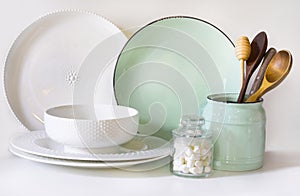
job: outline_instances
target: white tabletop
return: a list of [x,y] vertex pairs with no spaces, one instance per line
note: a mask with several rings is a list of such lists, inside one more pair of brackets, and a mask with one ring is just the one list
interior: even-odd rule
[[300,42],[299,38],[300,22],[299,2],[295,0],[277,1],[267,1],[255,0],[246,2],[233,0],[223,1],[212,0],[208,1],[176,1],[159,0],[143,1],[137,0],[117,1],[113,0],[107,1],[92,0],[88,1],[80,0],[76,1],[66,0],[26,0],[0,1],[0,22],[2,26],[0,33],[0,71],[3,70],[6,55],[13,41],[21,31],[42,15],[60,9],[82,9],[95,12],[107,18],[126,31],[128,37],[138,28],[158,18],[171,15],[191,15],[208,21],[219,27],[234,41],[241,35],[247,35],[252,38],[258,31],[265,30],[269,37],[269,46],[273,46],[278,49],[290,49],[294,58],[294,66],[288,78],[277,88],[265,96],[264,106],[267,114],[267,133],[265,162],[264,167],[256,171],[246,172],[225,172],[215,171],[211,178],[199,179],[192,179],[173,176],[169,171],[168,165],[152,170],[136,172],[120,169],[84,169],[49,165],[34,162],[17,157],[8,152],[9,139],[16,134],[26,132],[13,116],[3,95],[2,72],[0,78],[1,83],[0,100],[0,196],[29,195],[41,195],[45,196],[62,195],[164,195],[270,195],[299,195],[300,167],[300,133],[299,129],[300,103],[300,94],[299,87],[300,69],[298,61],[300,57]]
[[207,178],[195,179],[179,177],[172,175],[169,171],[169,165],[150,170],[132,171],[134,168],[141,169],[137,166],[132,168],[114,169],[87,169],[48,165],[34,162],[17,157],[4,150],[1,154],[0,161],[0,189],[1,195],[38,195],[42,194],[46,196],[55,195],[128,195],[169,195],[190,195],[209,193],[209,195],[298,195],[299,187],[300,165],[300,152],[282,151],[267,151],[265,155],[265,162],[264,167],[256,171],[244,172],[227,172],[215,171],[211,177]]

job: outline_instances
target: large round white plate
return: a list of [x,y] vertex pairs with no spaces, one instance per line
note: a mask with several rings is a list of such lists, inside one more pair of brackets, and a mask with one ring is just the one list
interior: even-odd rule
[[[74,99],[74,89],[77,85],[86,86],[90,85],[90,78],[86,72],[82,72],[82,64],[93,49],[108,40],[114,44],[103,44],[107,47],[105,52],[98,54],[98,62],[93,62],[99,65],[103,64],[107,66],[104,75],[100,76],[101,85],[109,85],[109,91],[113,92],[113,87],[112,83],[113,71],[116,59],[107,59],[107,57],[114,56],[119,53],[127,40],[126,36],[112,23],[98,15],[92,13],[81,11],[60,11],[45,15],[26,28],[17,38],[14,42],[10,50],[6,59],[4,74],[4,84],[6,96],[9,104],[13,112],[19,121],[29,130],[42,130],[44,125],[40,122],[43,118],[43,112],[48,108],[60,105],[72,104]],[[112,98],[104,95],[110,92],[105,88],[94,89],[99,95],[95,103],[113,103]],[[95,84],[91,87],[100,86]],[[92,69],[91,73],[95,73]]]
[[[90,151],[82,152],[77,151],[73,149],[71,150],[68,148],[66,151],[64,146],[53,141],[47,137],[45,131],[34,131],[12,138],[10,145],[18,150],[36,155],[41,156],[60,159],[94,161],[125,161],[132,160],[147,159],[166,155],[170,155],[170,144],[166,140],[152,136],[136,136],[134,139],[127,143],[122,145],[122,149],[118,151],[109,153],[105,152],[105,153],[96,152],[94,149],[90,149]],[[140,143],[144,144],[145,147],[141,147]]]
[[132,107],[138,109],[140,116],[140,132],[144,134],[153,134],[168,139],[171,137],[171,130],[177,127],[181,116],[185,114],[198,114],[201,105],[205,104],[206,96],[213,93],[230,92],[238,92],[240,84],[239,75],[239,63],[234,54],[234,45],[230,40],[221,30],[209,23],[196,18],[188,17],[170,17],[161,19],[153,22],[147,25],[134,34],[126,44],[118,58],[114,76],[114,86],[115,94],[118,104]]
[[17,149],[10,145],[9,150],[12,154],[13,154],[22,158],[23,158],[37,162],[55,165],[86,168],[121,168],[141,164],[152,162],[160,160],[166,157],[168,157],[168,155],[166,155],[149,159],[145,159],[132,161],[124,161],[112,162],[84,161],[68,160],[62,159],[58,159],[40,156],[24,152]]

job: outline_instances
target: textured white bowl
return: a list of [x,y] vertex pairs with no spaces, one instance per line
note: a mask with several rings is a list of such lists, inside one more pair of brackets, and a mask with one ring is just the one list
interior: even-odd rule
[[45,130],[49,138],[59,143],[73,147],[86,148],[100,148],[116,146],[130,141],[137,133],[138,129],[138,111],[132,108],[123,106],[103,105],[90,106],[80,105],[68,105],[51,108],[47,110],[44,114],[45,126]]

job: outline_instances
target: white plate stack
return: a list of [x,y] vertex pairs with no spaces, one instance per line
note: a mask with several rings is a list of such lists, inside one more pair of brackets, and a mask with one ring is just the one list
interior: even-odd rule
[[4,87],[9,106],[17,119],[31,132],[12,138],[9,149],[15,155],[31,160],[50,164],[79,167],[99,168],[116,167],[126,167],[134,165],[163,159],[170,154],[170,147],[167,141],[153,136],[136,136],[127,143],[107,148],[88,148],[84,149],[71,147],[55,142],[49,138],[44,129],[44,113],[47,109],[62,105],[95,104],[106,104],[115,105],[113,85],[113,73],[118,55],[127,41],[126,36],[113,24],[100,16],[93,13],[75,10],[64,10],[45,15],[27,27],[14,42],[7,56],[4,73]]

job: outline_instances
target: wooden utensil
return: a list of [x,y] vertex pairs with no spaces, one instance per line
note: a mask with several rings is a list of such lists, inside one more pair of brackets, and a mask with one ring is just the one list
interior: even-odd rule
[[263,61],[261,65],[254,81],[252,85],[252,87],[249,93],[249,95],[251,95],[255,93],[259,88],[263,80],[264,76],[266,70],[268,65],[273,57],[276,53],[277,52],[276,49],[272,48],[270,48],[265,55]]
[[267,42],[268,42],[266,33],[264,32],[259,32],[261,33],[257,34],[251,43],[251,53],[248,60],[246,62],[246,75],[237,101],[238,103],[242,103],[244,100],[245,95],[248,84],[250,79],[256,68],[257,68],[263,57],[267,48]]
[[280,84],[286,77],[290,71],[292,66],[292,56],[290,52],[286,50],[282,50],[275,54],[275,55],[271,60],[268,66],[264,75],[264,78],[260,87],[257,91],[246,100],[246,102],[254,102],[256,101],[266,93]]
[[237,58],[240,62],[241,68],[241,87],[244,82],[244,62],[249,58],[251,51],[251,46],[248,37],[244,36],[240,36],[235,45],[235,54]]

